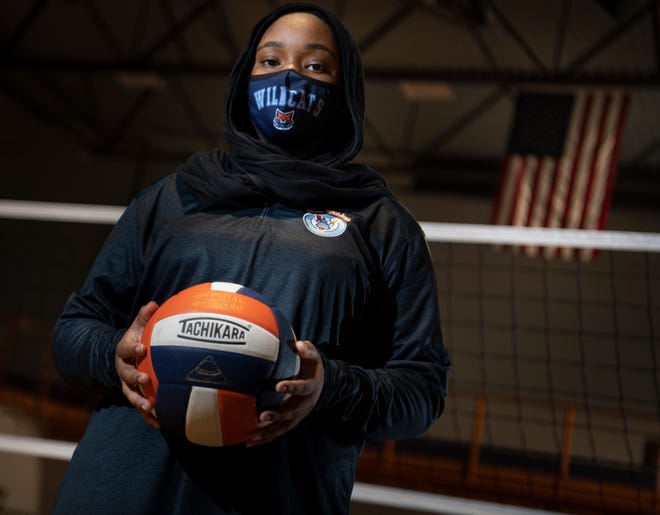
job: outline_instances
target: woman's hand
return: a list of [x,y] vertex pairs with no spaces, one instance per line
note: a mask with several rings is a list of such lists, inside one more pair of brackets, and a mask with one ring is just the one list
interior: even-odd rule
[[151,404],[140,392],[140,386],[148,384],[150,380],[147,374],[138,370],[136,364],[146,353],[146,348],[141,342],[141,335],[149,319],[158,307],[156,302],[152,301],[141,308],[132,324],[118,343],[115,350],[115,366],[120,379],[123,393],[130,403],[137,409],[144,420],[157,429],[161,425],[151,412],[153,408]]
[[291,394],[288,398],[282,402],[277,409],[264,411],[259,416],[260,428],[246,445],[250,446],[263,444],[269,442],[296,427],[313,409],[320,396],[324,382],[324,373],[323,364],[319,352],[310,341],[296,341],[296,348],[301,360],[300,371],[296,379],[281,381],[274,386],[277,392]]

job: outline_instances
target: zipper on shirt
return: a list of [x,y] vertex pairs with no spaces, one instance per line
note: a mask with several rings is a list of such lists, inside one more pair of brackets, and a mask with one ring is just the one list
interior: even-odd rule
[[272,205],[266,204],[261,210],[258,216],[253,217],[253,219],[250,225],[250,229],[258,229],[263,226],[263,221],[270,211]]

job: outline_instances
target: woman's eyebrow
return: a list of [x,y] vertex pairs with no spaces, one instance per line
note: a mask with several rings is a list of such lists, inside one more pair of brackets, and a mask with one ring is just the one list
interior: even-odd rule
[[332,49],[325,45],[321,43],[311,43],[306,45],[307,50],[308,49],[317,49],[325,51],[336,57],[335,53]]
[[281,41],[268,41],[257,47],[257,51],[261,50],[262,48],[275,47],[283,47],[284,43]]
[[[316,49],[325,51],[332,55],[336,57],[336,55],[334,51],[326,45],[319,43],[310,43],[304,46],[308,49]],[[257,47],[257,51],[258,51],[264,48],[281,48],[285,46],[282,41],[272,40],[273,41],[268,41]]]

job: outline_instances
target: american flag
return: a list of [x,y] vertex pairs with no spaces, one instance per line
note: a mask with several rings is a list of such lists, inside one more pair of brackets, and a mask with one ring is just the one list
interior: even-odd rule
[[[499,189],[491,222],[500,225],[600,230],[604,228],[609,211],[629,101],[628,93],[621,91],[583,91],[573,94],[525,92],[518,95],[508,154],[503,162]],[[559,256],[570,260],[576,253],[575,249],[526,246],[522,249],[529,255],[544,254],[547,259]],[[591,260],[595,249],[582,249],[578,253],[583,260]]]

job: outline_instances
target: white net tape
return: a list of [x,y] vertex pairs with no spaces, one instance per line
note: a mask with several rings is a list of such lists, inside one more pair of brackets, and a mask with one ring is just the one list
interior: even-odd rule
[[[619,250],[660,252],[660,234],[641,232],[607,231],[535,228],[470,224],[426,222],[420,222],[428,240],[434,242],[483,243],[509,245],[524,245],[557,246],[577,248],[596,248],[604,250]],[[126,208],[122,206],[7,200],[0,200],[0,218],[98,224],[114,224]]]
[[[462,515],[559,515],[554,512],[517,507],[508,505],[456,498],[442,495],[418,492],[407,490],[363,483],[356,483],[352,496],[352,501],[373,505],[392,507],[428,513]],[[17,454],[27,456],[68,461],[72,457],[76,444],[72,442],[42,439],[34,437],[0,434],[0,453]]]

